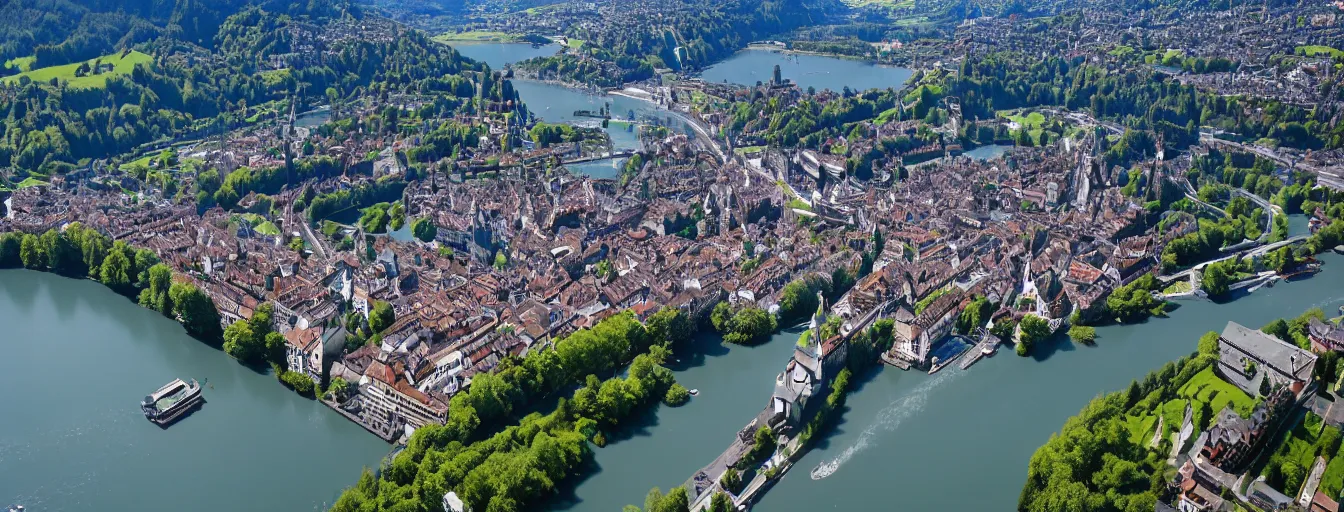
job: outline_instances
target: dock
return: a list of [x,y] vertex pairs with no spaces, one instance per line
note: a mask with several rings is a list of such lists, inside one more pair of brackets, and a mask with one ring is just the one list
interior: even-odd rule
[[974,352],[965,357],[960,365],[961,369],[965,370],[986,356],[995,352],[1000,341],[996,336],[984,333],[980,341],[974,346],[967,350]]
[[889,353],[885,352],[881,354],[880,358],[883,363],[903,370],[910,370],[911,364],[907,361],[893,356]]
[[932,375],[945,368],[950,365],[965,354],[975,349],[979,345],[974,346],[962,350],[950,357],[945,361],[941,361],[938,363],[931,366],[928,374]]

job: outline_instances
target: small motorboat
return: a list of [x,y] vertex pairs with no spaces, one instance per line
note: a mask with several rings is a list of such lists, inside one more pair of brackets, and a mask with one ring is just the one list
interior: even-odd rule
[[24,512],[26,508],[22,505],[16,505],[12,505],[7,508],[7,512]]
[[692,396],[698,396],[699,392],[698,389],[691,389],[687,392]]

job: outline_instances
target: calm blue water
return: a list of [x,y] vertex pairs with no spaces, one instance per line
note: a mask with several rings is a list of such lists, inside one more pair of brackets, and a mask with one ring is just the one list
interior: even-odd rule
[[567,165],[566,167],[573,173],[587,176],[598,179],[615,179],[623,168],[626,160],[627,159],[621,158]]
[[707,68],[702,74],[702,78],[709,82],[723,82],[750,85],[771,80],[774,66],[780,65],[782,78],[790,79],[802,88],[813,87],[817,90],[829,89],[840,92],[846,85],[852,90],[864,90],[874,88],[901,88],[912,75],[912,71],[904,68],[875,65],[869,62],[825,56],[791,54],[778,51],[764,50],[743,50],[726,60]]
[[[1344,256],[1328,253],[1320,256],[1326,268],[1310,279],[1278,284],[1222,305],[1207,301],[1184,302],[1168,317],[1134,325],[1099,327],[1096,346],[1077,346],[1063,336],[1043,344],[1031,357],[1019,357],[1006,347],[964,371],[955,365],[932,376],[919,372],[884,368],[863,380],[851,394],[838,425],[763,497],[755,509],[770,512],[796,512],[871,510],[944,510],[1000,512],[1014,509],[1027,473],[1027,465],[1032,453],[1097,394],[1119,390],[1168,362],[1195,351],[1199,336],[1208,331],[1221,331],[1230,319],[1256,329],[1279,317],[1294,317],[1315,306],[1332,314],[1344,300]],[[820,464],[835,462],[839,466],[827,477],[814,481],[808,473]],[[733,433],[724,432],[724,447]]]
[[462,55],[476,61],[484,62],[494,69],[502,69],[508,64],[537,57],[554,55],[561,47],[557,44],[550,44],[535,48],[526,43],[460,42],[448,43]]
[[991,144],[977,147],[965,152],[961,155],[970,157],[979,160],[987,160],[999,157],[1013,148],[1011,146],[1007,146]]
[[577,481],[562,483],[557,497],[547,506],[546,510],[617,512],[626,504],[641,505],[648,490],[656,486],[665,491],[682,484],[698,470],[713,461],[727,446],[736,432],[747,425],[767,404],[777,376],[791,355],[802,329],[790,328],[776,334],[766,343],[753,347],[724,344],[717,333],[704,333],[696,338],[694,354],[668,363],[680,384],[701,392],[682,407],[656,406],[617,433],[608,434],[609,444],[603,448],[594,448],[595,469]]
[[[326,511],[343,488],[355,484],[363,467],[375,467],[391,447],[322,404],[300,396],[281,385],[274,376],[244,367],[218,349],[187,336],[179,323],[138,305],[97,283],[24,270],[4,270],[0,272],[0,390],[0,505],[23,504],[29,512],[149,512]],[[205,404],[165,430],[147,421],[137,406],[143,397],[176,378],[199,380]]]

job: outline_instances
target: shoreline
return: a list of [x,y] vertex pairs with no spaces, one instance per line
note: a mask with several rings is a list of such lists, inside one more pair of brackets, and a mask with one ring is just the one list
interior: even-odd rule
[[[903,66],[898,64],[885,62],[879,59],[874,59],[834,53],[803,50],[797,50],[789,48],[782,48],[771,45],[749,45],[734,54],[746,51],[765,51],[784,54],[801,55],[857,61],[879,67],[884,67],[904,69],[914,72],[916,68]],[[724,59],[724,61],[716,62],[715,65],[724,62],[729,59]]]

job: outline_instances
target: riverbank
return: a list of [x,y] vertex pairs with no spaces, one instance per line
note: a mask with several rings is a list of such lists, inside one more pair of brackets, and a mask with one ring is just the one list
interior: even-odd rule
[[[864,509],[884,506],[898,494],[904,507],[993,511],[1013,507],[1021,490],[1031,454],[1097,393],[1121,389],[1148,371],[1194,351],[1194,341],[1207,331],[1220,331],[1229,319],[1252,327],[1317,306],[1332,312],[1344,299],[1344,255],[1321,254],[1325,269],[1312,278],[1282,282],[1221,304],[1208,301],[1186,302],[1167,318],[1155,318],[1138,324],[1097,327],[1098,341],[1094,346],[1079,346],[1062,335],[1050,338],[1028,357],[996,356],[969,369],[949,368],[931,377],[917,372],[882,371],[856,385],[834,429],[798,462],[803,468],[834,464],[833,474],[819,480],[788,475],[758,502],[760,510]],[[965,493],[965,482],[976,482],[976,493]]]

